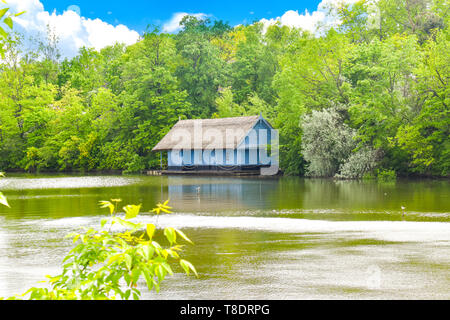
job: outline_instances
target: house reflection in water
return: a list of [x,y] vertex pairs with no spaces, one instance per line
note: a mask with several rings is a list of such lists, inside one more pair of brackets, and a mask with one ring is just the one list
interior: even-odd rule
[[190,178],[179,176],[168,176],[168,197],[173,207],[183,211],[207,211],[214,212],[227,211],[233,209],[263,209],[271,206],[272,202],[276,200],[273,196],[278,185],[277,179],[240,178],[230,177],[212,177]]

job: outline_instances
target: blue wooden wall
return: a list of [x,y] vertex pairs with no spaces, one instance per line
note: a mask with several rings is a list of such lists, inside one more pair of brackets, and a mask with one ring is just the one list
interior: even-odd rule
[[237,149],[231,150],[176,150],[168,151],[168,163],[169,167],[193,166],[226,166],[249,165],[269,165],[270,161],[267,154],[266,159],[261,159],[260,154],[261,147],[263,152],[265,155],[265,144],[271,144],[271,129],[261,117],[260,119],[254,127],[248,134],[242,143]]

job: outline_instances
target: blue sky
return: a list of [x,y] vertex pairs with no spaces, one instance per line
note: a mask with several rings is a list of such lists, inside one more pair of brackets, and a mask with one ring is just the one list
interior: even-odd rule
[[263,18],[269,19],[282,16],[286,11],[291,10],[302,12],[306,9],[311,12],[316,10],[320,0],[308,0],[304,1],[294,0],[283,0],[279,1],[257,0],[246,1],[238,0],[195,0],[197,1],[181,0],[161,1],[147,0],[109,1],[97,0],[41,0],[46,11],[53,12],[53,10],[60,14],[70,6],[75,5],[80,8],[80,14],[85,17],[93,19],[97,18],[114,25],[123,24],[139,32],[144,31],[148,24],[161,25],[170,20],[174,13],[180,12],[193,13],[202,13],[210,15],[219,20],[228,21],[231,25],[235,25],[248,22],[258,21]]
[[[59,45],[62,56],[70,58],[76,55],[81,47],[89,47],[98,50],[118,42],[130,45],[138,41],[148,26],[159,26],[163,32],[175,33],[179,31],[179,23],[186,14],[192,14],[201,17],[207,17],[227,22],[232,26],[260,21],[266,25],[277,23],[284,25],[314,32],[319,24],[327,24],[334,21],[327,13],[325,6],[342,1],[351,3],[357,0],[308,0],[304,1],[286,0],[275,1],[261,0],[244,1],[240,0],[203,0],[199,1],[179,0],[164,1],[158,0],[132,0],[122,1],[84,0],[6,0],[12,12],[27,12],[15,19],[15,30],[29,37],[45,39],[49,25],[53,34],[59,38]],[[0,1],[0,7],[5,6]]]

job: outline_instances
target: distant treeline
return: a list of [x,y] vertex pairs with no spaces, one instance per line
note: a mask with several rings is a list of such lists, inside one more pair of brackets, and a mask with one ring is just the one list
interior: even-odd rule
[[134,172],[159,167],[159,155],[150,151],[179,119],[222,117],[263,114],[280,132],[280,151],[281,169],[287,174],[349,178],[392,175],[423,175],[448,176],[450,172],[450,79],[449,4],[447,0],[392,0],[362,1],[350,5],[339,5],[329,10],[340,24],[332,28],[323,26],[315,34],[286,26],[257,23],[232,27],[221,21],[202,20],[188,15],[182,22],[183,29],[177,34],[162,33],[157,29],[148,31],[138,43],[127,47],[118,44],[99,51],[83,47],[74,59],[61,59],[58,48],[58,39],[50,31],[45,39],[37,40],[37,49],[24,49],[22,35],[12,34],[4,42],[5,55],[0,64],[0,170],[64,171],[120,170]]

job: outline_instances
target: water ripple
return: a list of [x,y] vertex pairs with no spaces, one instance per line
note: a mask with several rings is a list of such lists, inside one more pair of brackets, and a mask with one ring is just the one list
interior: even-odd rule
[[65,189],[111,187],[124,186],[137,183],[140,179],[133,177],[119,177],[113,176],[109,177],[101,176],[87,176],[85,177],[71,177],[49,178],[8,178],[0,180],[0,188],[3,190],[22,190],[45,189]]

